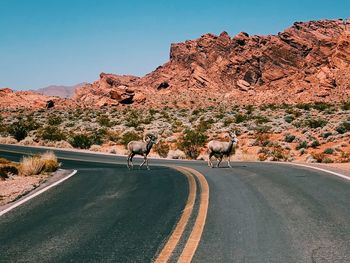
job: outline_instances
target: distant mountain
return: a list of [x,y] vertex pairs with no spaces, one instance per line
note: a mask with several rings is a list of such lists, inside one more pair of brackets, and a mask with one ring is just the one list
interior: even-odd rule
[[57,96],[63,98],[71,98],[74,93],[76,89],[86,85],[86,83],[79,83],[79,84],[72,86],[67,86],[53,85],[43,88],[38,89],[33,91],[34,92],[48,96]]

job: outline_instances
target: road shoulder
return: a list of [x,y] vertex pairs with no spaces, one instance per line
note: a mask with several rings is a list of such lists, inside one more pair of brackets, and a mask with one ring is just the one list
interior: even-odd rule
[[12,193],[12,195],[7,203],[0,205],[0,216],[11,210],[13,206],[13,208],[18,206],[26,201],[43,192],[62,181],[69,177],[73,172],[73,170],[67,170],[59,169],[51,175],[47,177],[40,177],[35,180],[30,181],[27,187],[24,188],[17,192]]

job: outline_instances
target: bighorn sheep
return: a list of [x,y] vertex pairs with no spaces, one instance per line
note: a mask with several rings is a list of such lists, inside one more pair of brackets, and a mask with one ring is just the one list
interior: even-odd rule
[[211,157],[214,156],[218,158],[217,168],[220,164],[223,158],[223,156],[227,156],[228,158],[228,165],[231,169],[230,161],[230,157],[232,149],[234,144],[237,144],[238,140],[236,135],[235,132],[231,133],[230,131],[229,133],[230,141],[228,142],[224,142],[213,140],[208,143],[208,154],[209,152],[208,165],[209,167],[213,167],[213,163],[211,161]]
[[148,171],[149,169],[147,155],[148,155],[152,147],[156,142],[157,136],[149,133],[145,135],[144,140],[145,141],[130,141],[127,146],[127,148],[129,152],[127,160],[127,166],[130,170],[130,162],[131,164],[131,168],[133,168],[132,158],[133,160],[133,158],[136,154],[144,156],[144,160],[140,166],[140,169],[146,163]]

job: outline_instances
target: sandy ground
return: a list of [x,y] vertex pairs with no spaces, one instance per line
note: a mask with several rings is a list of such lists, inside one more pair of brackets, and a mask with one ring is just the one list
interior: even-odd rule
[[40,184],[44,182],[46,177],[40,176],[29,176],[25,177],[21,176],[14,176],[4,181],[0,181],[0,206],[7,204],[16,200],[22,196],[27,194],[31,191],[38,187]]

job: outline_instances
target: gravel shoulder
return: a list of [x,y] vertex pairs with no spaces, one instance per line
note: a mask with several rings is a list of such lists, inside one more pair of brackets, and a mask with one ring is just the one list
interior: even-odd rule
[[32,176],[22,177],[24,176],[15,176],[10,179],[4,181],[0,181],[0,212],[4,210],[10,206],[46,187],[67,176],[73,171],[69,170],[64,170],[60,169],[54,173],[50,175]]

